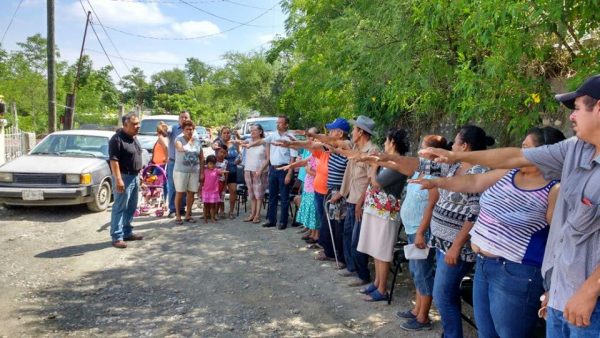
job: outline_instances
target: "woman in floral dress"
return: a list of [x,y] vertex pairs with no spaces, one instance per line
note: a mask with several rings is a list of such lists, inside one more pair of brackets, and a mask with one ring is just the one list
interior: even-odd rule
[[[371,285],[361,290],[367,295],[363,300],[370,301],[383,301],[388,299],[387,284],[387,277],[393,257],[393,250],[399,229],[398,214],[401,205],[400,196],[407,178],[406,176],[392,169],[384,168],[380,170],[373,170],[376,175],[371,178],[371,183],[367,189],[362,219],[362,223],[357,250],[373,257],[375,262],[375,280]],[[387,134],[384,145],[385,153],[403,155],[408,151],[409,146],[406,131],[392,129]]]

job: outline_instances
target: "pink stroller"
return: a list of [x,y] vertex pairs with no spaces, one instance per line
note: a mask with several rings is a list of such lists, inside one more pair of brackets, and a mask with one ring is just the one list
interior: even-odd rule
[[165,202],[165,197],[164,186],[167,181],[166,172],[161,166],[154,164],[148,164],[142,171],[141,199],[134,216],[144,215],[148,215],[154,212],[155,216],[162,217],[166,210],[167,206]]

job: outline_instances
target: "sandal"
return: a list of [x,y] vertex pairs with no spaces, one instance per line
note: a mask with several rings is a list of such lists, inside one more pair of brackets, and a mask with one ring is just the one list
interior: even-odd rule
[[308,249],[321,249],[321,246],[316,243],[312,244],[309,244],[305,247]]
[[360,289],[359,292],[359,293],[367,295],[376,290],[377,290],[377,287],[373,284],[371,284],[367,286]]
[[249,222],[253,221],[253,217],[246,217],[248,218],[244,218],[243,221],[244,222]]
[[303,228],[297,232],[299,234],[304,233],[310,230],[308,229],[310,228],[305,227]]
[[311,237],[312,238],[308,238],[306,241],[307,244],[315,244],[319,241]]
[[310,234],[309,234],[302,236],[301,239],[306,241],[311,238]]
[[181,225],[183,224],[183,220],[179,219],[180,220],[176,220],[173,222],[177,225]]
[[323,252],[319,252],[314,258],[315,260],[320,261],[335,261],[335,258],[330,257],[326,256]]
[[189,219],[185,219],[185,222],[192,223],[196,223],[196,220],[192,218],[187,218]]
[[235,219],[235,217],[232,212],[231,214],[230,212],[229,217],[229,219],[233,219],[231,220]]
[[261,219],[259,218],[255,218],[252,222],[252,223],[257,224],[261,223]]
[[370,293],[365,297],[364,296],[363,300],[369,302],[386,301],[389,299],[389,295],[388,293],[382,294],[377,290],[379,289],[375,289],[374,291]]

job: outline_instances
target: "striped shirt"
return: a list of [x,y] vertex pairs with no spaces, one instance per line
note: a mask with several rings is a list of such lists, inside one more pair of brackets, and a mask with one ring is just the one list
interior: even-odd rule
[[329,189],[339,190],[342,184],[344,175],[348,161],[346,157],[338,154],[332,153],[329,158],[328,167],[328,172],[327,185]]
[[[464,193],[453,192],[445,189],[439,189],[439,198],[434,209],[430,226],[431,231],[430,246],[434,247],[445,253],[451,246],[456,237],[461,230],[466,221],[475,222],[479,213],[479,200],[480,194]],[[459,162],[452,165],[443,165],[439,167],[428,161],[420,160],[420,172],[431,174],[436,176],[447,177],[454,177],[461,165]],[[466,262],[474,262],[476,257],[470,246],[468,241],[461,249],[460,258]],[[475,165],[466,171],[465,175],[472,174],[485,173],[488,169],[479,165]]]
[[515,186],[515,177],[520,169],[512,169],[497,182],[483,193],[480,199],[480,211],[477,221],[470,232],[472,242],[483,250],[490,253],[514,262],[541,267],[549,231],[549,225],[546,219],[548,204],[548,197],[550,190],[558,181],[553,179],[544,187],[532,190],[524,190]]

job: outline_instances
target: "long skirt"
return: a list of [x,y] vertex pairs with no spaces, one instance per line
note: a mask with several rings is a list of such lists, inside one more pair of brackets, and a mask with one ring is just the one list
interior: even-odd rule
[[314,193],[304,191],[301,196],[301,201],[300,208],[297,214],[296,219],[297,222],[302,224],[306,227],[312,230],[316,230],[318,228],[318,224],[314,199]]

